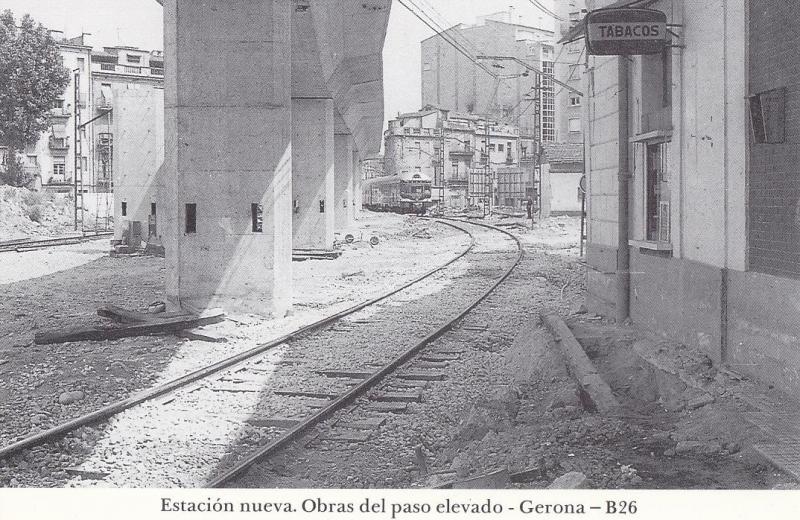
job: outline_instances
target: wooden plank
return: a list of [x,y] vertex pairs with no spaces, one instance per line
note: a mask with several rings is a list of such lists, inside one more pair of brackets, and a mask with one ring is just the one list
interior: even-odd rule
[[421,402],[422,391],[418,392],[382,392],[373,395],[369,398],[375,401],[386,402]]
[[442,354],[429,354],[419,357],[420,361],[433,362],[441,362],[456,361],[460,359],[460,356],[451,354],[450,355]]
[[258,427],[288,429],[292,428],[302,421],[299,419],[291,419],[279,417],[251,417],[245,421],[247,424]]
[[425,369],[446,369],[448,365],[448,362],[432,361],[428,361],[420,360],[413,364],[414,368]]
[[423,371],[407,371],[397,375],[398,378],[403,379],[409,380],[430,381],[440,381],[445,379],[445,375],[443,372]]
[[305,397],[319,399],[327,399],[331,400],[336,398],[340,395],[326,392],[309,391],[295,390],[275,390],[273,393],[277,395],[295,397]]
[[427,388],[429,382],[424,380],[393,380],[387,383],[386,387],[402,390],[417,389],[421,390]]
[[605,413],[617,411],[620,406],[608,384],[601,377],[580,344],[575,338],[569,328],[557,313],[549,312],[542,314],[542,320],[553,336],[556,343],[564,355],[569,367],[569,372],[589,397],[593,406],[599,411]]
[[367,441],[371,435],[371,431],[359,430],[354,430],[352,431],[346,430],[334,431],[330,434],[321,438],[323,440],[357,443]]
[[370,410],[377,412],[398,413],[402,413],[408,410],[408,402],[383,402],[373,401],[368,406]]
[[262,390],[261,386],[250,385],[239,383],[216,383],[208,387],[209,390],[216,392],[243,393],[256,393]]
[[455,349],[457,348],[443,348],[437,349],[431,352],[432,355],[458,355],[462,354],[467,350],[463,349]]
[[163,320],[181,317],[191,317],[191,315],[184,312],[169,312],[153,314],[130,310],[114,305],[105,305],[97,308],[97,314],[102,317],[108,318],[120,323],[140,323]]
[[37,333],[34,338],[34,342],[39,345],[52,344],[79,341],[99,341],[158,334],[173,333],[183,330],[213,323],[218,323],[224,319],[224,313],[220,310],[213,310],[197,316],[179,317],[162,320],[152,321],[126,326],[109,328],[95,327],[78,327],[70,329],[51,330]]
[[351,370],[341,369],[343,370],[332,369],[334,370],[327,370],[317,371],[318,374],[333,378],[363,379],[370,377],[374,372]]
[[347,429],[364,430],[371,430],[376,429],[386,423],[386,417],[372,417],[374,418],[369,418],[344,422],[337,422],[336,425]]

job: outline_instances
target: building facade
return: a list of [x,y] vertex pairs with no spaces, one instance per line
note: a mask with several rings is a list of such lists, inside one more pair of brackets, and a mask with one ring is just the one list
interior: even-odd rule
[[401,114],[390,122],[385,134],[384,171],[386,175],[418,174],[431,180],[433,185],[432,195],[435,201],[441,202],[446,209],[458,211],[486,203],[496,206],[523,207],[532,185],[532,177],[520,167],[520,156],[528,152],[520,138],[519,129],[511,125],[489,121],[475,115],[445,110],[433,107],[427,107],[419,112]]
[[[800,328],[796,318],[800,309],[800,187],[796,158],[800,128],[800,78],[797,55],[788,45],[800,37],[800,26],[787,4],[761,0],[690,2],[616,2],[664,10],[677,35],[662,54],[623,59],[615,57],[590,57],[587,79],[588,233],[588,305],[594,310],[624,318],[628,313],[634,322],[702,349],[712,360],[790,391],[800,391]],[[588,1],[590,9],[610,6],[610,2]]]
[[584,195],[580,187],[581,179],[584,175],[584,161],[582,144],[561,143],[543,143],[544,150],[542,158],[541,175],[542,202],[541,217],[545,218],[550,216],[565,215],[581,216],[583,207],[582,203]]
[[[107,47],[97,52],[81,37],[66,39],[59,31],[50,31],[60,48],[64,65],[70,72],[70,82],[63,95],[55,103],[50,113],[51,125],[36,144],[27,148],[23,160],[26,166],[34,168],[42,186],[46,189],[67,191],[73,187],[77,176],[82,193],[110,192],[113,186],[115,137],[114,132],[115,93],[122,90],[163,91],[164,61],[161,51],[150,52],[130,47]],[[76,114],[82,127],[76,132]]]
[[[473,114],[505,122],[519,128],[522,134],[532,135],[541,128],[543,140],[555,140],[555,112],[553,82],[547,79],[539,79],[529,68],[548,73],[553,73],[554,48],[553,44],[554,32],[513,22],[513,12],[482,16],[475,25],[460,24],[421,42],[422,60],[422,104],[434,106],[460,113]],[[479,55],[519,59],[521,63],[508,59],[501,60],[477,59]],[[477,58],[472,60],[451,45],[454,40],[466,53]],[[537,87],[542,87],[538,110],[536,101],[539,94]]]
[[[554,67],[555,78],[577,91],[583,91],[583,75],[586,64],[586,52],[584,40],[580,39],[570,42],[560,43],[563,39],[575,25],[579,23],[585,14],[586,10],[585,0],[556,0],[555,5],[555,12],[558,16],[556,27],[556,41]],[[555,110],[556,114],[555,133],[555,141],[563,143],[583,143],[583,96],[560,86],[555,90]]]

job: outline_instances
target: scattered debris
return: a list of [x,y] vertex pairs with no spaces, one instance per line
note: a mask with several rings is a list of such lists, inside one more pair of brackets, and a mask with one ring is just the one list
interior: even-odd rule
[[166,303],[162,301],[157,301],[150,304],[147,311],[150,314],[158,314],[166,312]]
[[420,229],[411,235],[415,238],[430,239],[431,239],[433,235],[430,232],[427,227]]
[[687,403],[687,408],[691,410],[697,409],[712,403],[715,401],[714,397],[707,393],[703,394],[690,400]]
[[548,489],[588,489],[588,484],[586,476],[580,472],[569,472],[555,479],[548,487]]
[[229,340],[227,338],[215,332],[203,327],[189,329],[178,332],[178,336],[184,338],[197,341],[201,341],[213,343],[225,343]]
[[58,403],[63,405],[67,405],[75,403],[80,401],[85,398],[85,393],[82,391],[73,391],[69,392],[65,392],[59,395],[58,399]]
[[292,253],[292,260],[295,261],[320,260],[333,260],[337,259],[342,255],[342,251],[323,250],[301,249],[294,249]]
[[525,483],[540,480],[545,477],[545,472],[542,468],[537,466],[516,473],[510,474],[510,482],[515,483]]
[[365,274],[363,270],[359,270],[351,273],[342,273],[340,276],[341,279],[349,279],[355,277],[361,277],[365,276]]
[[465,440],[479,440],[486,436],[490,431],[496,432],[510,430],[519,411],[520,403],[519,391],[509,386],[494,388],[488,397],[479,399],[471,408],[461,426],[458,433],[458,438]]
[[451,489],[504,489],[510,482],[510,475],[507,468],[493,471],[464,481],[452,482]]
[[679,441],[674,449],[676,454],[688,454],[706,456],[719,454],[722,450],[722,445],[716,442],[688,441]]
[[420,444],[415,447],[414,450],[415,458],[414,462],[420,472],[427,475],[428,469],[427,464],[423,450],[423,446]]
[[108,476],[109,474],[105,472],[84,469],[76,467],[69,467],[65,469],[65,473],[76,476],[86,480],[101,480]]

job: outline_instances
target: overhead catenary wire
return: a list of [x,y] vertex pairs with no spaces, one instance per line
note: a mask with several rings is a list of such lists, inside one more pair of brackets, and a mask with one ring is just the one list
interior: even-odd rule
[[[434,5],[426,0],[411,0],[414,2],[418,2],[428,7],[439,19],[437,25],[441,27],[449,27],[448,32],[452,32],[453,36],[458,35],[462,41],[463,46],[470,51],[474,56],[481,52],[477,45],[472,42],[460,29],[460,24],[452,24],[436,9]],[[426,12],[426,16],[432,19],[435,17]]]
[[541,3],[539,0],[529,0],[529,2],[541,11],[559,21],[566,22],[570,20],[568,20],[561,17],[543,5]]
[[[448,22],[444,20],[445,26],[437,21],[423,8],[418,5],[416,0],[405,0],[415,7],[423,15],[427,18],[427,22],[421,18],[419,14],[413,11],[412,12],[432,29],[437,32],[437,36],[439,36],[452,45],[477,66],[493,77],[497,77],[497,75],[487,67],[475,59],[475,55],[481,50],[473,43],[459,30],[457,25],[449,26]],[[458,34],[465,43],[460,42],[454,37]],[[401,2],[407,9],[408,7],[402,1]]]
[[[411,0],[397,0],[398,2],[439,36],[472,62],[492,77],[498,76],[482,63],[481,63],[461,44],[450,34],[444,29],[437,24],[435,20],[430,19],[428,14]],[[413,9],[409,4],[412,4],[419,12]]]

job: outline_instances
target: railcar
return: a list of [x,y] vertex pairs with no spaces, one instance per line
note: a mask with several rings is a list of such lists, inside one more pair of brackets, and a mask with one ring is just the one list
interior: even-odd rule
[[388,211],[402,213],[411,213],[424,214],[433,203],[431,197],[431,179],[423,174],[417,173],[405,173],[400,175],[377,177],[363,181],[363,207],[375,211]]

